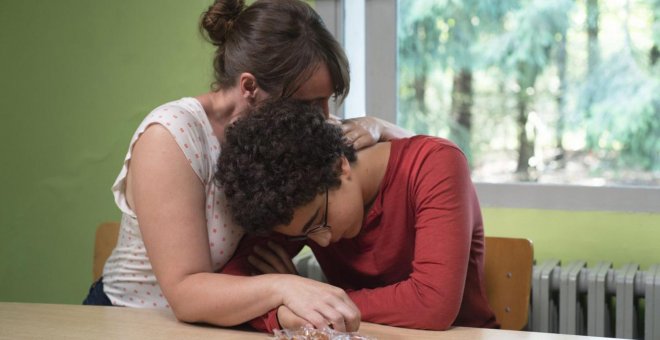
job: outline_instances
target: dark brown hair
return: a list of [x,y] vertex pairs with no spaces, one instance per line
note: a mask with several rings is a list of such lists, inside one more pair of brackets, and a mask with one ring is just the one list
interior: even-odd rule
[[244,0],[216,0],[202,16],[200,27],[210,42],[217,47],[214,60],[215,80],[214,89],[225,89],[235,86],[239,75],[243,72],[249,72],[255,76],[258,86],[274,97],[290,97],[316,70],[320,63],[325,63],[329,70],[334,87],[333,95],[341,100],[348,94],[350,81],[348,61],[342,48],[325,26],[319,15],[307,4],[298,0],[258,0],[246,8]]
[[317,195],[341,185],[341,160],[344,156],[350,163],[357,160],[356,151],[346,142],[340,127],[326,120],[319,106],[285,99],[265,100],[227,128],[226,137],[222,144],[215,174],[215,181],[224,191],[232,218],[247,232],[257,234],[269,234],[274,227],[290,223],[296,209],[310,203]]

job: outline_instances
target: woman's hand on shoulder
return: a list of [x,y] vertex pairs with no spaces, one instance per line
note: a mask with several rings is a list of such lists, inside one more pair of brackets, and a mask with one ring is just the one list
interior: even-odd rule
[[371,146],[380,141],[386,141],[394,139],[404,138],[412,136],[412,133],[384,120],[370,116],[355,118],[342,120],[342,129],[347,140],[352,143],[355,149],[358,150]]

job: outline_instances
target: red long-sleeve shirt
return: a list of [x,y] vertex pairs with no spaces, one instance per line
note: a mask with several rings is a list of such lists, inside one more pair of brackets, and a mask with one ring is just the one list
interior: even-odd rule
[[[451,326],[498,327],[487,300],[484,283],[484,231],[479,205],[465,157],[453,143],[443,139],[425,136],[392,141],[390,159],[376,199],[369,211],[359,235],[352,239],[345,239],[324,248],[313,243],[309,243],[330,284],[344,288],[361,311],[363,321],[411,328],[443,330]],[[245,240],[232,260],[222,272],[229,273],[245,273],[245,258],[251,250],[254,240]],[[270,332],[278,327],[275,310],[251,322],[256,328]],[[292,253],[301,247],[290,246]]]

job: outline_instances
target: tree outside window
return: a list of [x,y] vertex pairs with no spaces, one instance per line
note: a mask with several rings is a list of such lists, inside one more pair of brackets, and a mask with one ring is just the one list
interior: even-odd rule
[[432,1],[398,0],[398,70],[399,84],[398,124],[418,133],[447,137],[457,143],[469,158],[475,180],[489,182],[527,181],[532,182],[597,185],[660,185],[660,32],[660,0],[614,1],[584,0],[438,0]]

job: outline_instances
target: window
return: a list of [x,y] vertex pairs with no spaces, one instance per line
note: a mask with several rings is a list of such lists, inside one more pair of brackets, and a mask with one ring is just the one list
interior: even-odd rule
[[[365,113],[397,123],[419,133],[428,133],[453,139],[466,149],[471,158],[473,176],[483,207],[492,207],[653,212],[660,212],[659,128],[657,47],[660,40],[658,0],[614,1],[581,0],[561,2],[544,1],[480,0],[447,1],[433,0],[316,0],[316,7],[346,49],[350,60],[352,77],[359,73],[364,81],[364,97],[356,96],[357,108],[365,107]],[[551,47],[546,58],[547,66],[538,76],[531,89],[516,90],[515,73],[494,63],[495,47],[504,50],[505,45],[492,42],[504,42],[507,32],[511,38],[523,20],[536,12],[537,17],[526,24],[549,25],[543,13],[556,13],[564,8],[566,35],[554,35],[549,39]],[[602,76],[608,76],[614,71],[625,74],[621,69],[608,67],[607,61],[616,61],[615,52],[628,45],[630,58],[620,66],[633,66],[644,81],[633,87],[636,92],[623,92],[614,97],[600,93],[598,99],[610,99],[609,103],[617,104],[620,116],[591,115],[588,120],[578,114],[580,105],[584,105],[581,94],[589,92],[586,80],[588,57],[587,5],[596,6],[598,17],[598,45]],[[416,21],[411,17],[404,19],[408,12],[426,16],[418,26],[431,23],[430,14],[441,5],[458,7],[437,16],[434,29],[445,33],[437,38],[434,66],[425,72],[427,85],[423,87],[425,115],[416,107],[413,83],[414,72],[424,68],[406,66],[400,55],[405,48],[411,48],[410,27]],[[470,143],[466,148],[460,127],[451,113],[454,73],[454,67],[465,61],[462,55],[467,49],[455,44],[466,43],[480,54],[489,41],[494,46],[488,51],[491,58],[478,62],[473,58],[472,86],[473,90]],[[515,113],[517,93],[534,98],[528,110],[525,133],[534,141],[526,175],[516,174],[518,133]],[[601,139],[586,139],[587,132],[609,131],[609,126],[622,127],[620,120],[634,123],[638,117],[653,118],[651,111],[656,117],[629,130],[638,134],[622,134],[647,144],[629,148],[644,151],[639,162],[625,152],[624,144],[615,143],[610,132]],[[345,35],[359,35],[364,31],[364,61],[355,62],[353,47],[346,45]],[[565,133],[561,139],[556,138],[559,102],[558,93],[562,83],[563,100]],[[455,35],[449,40],[449,28],[469,23],[473,41],[465,41],[471,36]],[[629,111],[623,100],[638,94],[644,99],[636,104],[656,109]],[[560,83],[559,50],[563,44],[566,50],[564,82]],[[501,20],[493,22],[467,12],[470,7],[478,6],[479,12]],[[355,1],[364,4],[363,14],[346,14]],[[462,49],[449,57],[448,47]],[[450,20],[450,14],[470,21]],[[630,39],[626,38],[622,25],[627,25]],[[356,110],[344,104],[343,110],[349,112]],[[560,139],[564,155],[557,152]],[[599,105],[598,110],[605,110],[609,104]],[[601,79],[592,80],[597,84],[605,82]],[[584,163],[577,163],[580,155]],[[648,90],[656,86],[655,92]]]
[[397,22],[398,124],[417,133],[446,137],[459,144],[470,160],[474,180],[482,182],[529,182],[592,185],[627,185],[660,186],[660,65],[658,47],[660,43],[660,1],[652,0],[625,1],[571,0],[550,1],[542,0],[497,0],[431,1],[399,0]]

